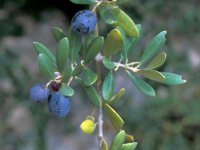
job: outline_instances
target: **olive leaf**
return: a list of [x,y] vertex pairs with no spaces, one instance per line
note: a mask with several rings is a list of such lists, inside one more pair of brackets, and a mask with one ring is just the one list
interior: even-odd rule
[[119,11],[118,7],[117,6],[109,5],[110,4],[103,5],[103,4],[99,7],[98,11],[99,9],[99,13],[101,17],[101,18],[105,23],[109,24],[113,24],[118,22],[118,18],[117,17],[113,12],[113,11],[115,8],[117,12],[117,10]]
[[65,37],[59,41],[56,52],[56,61],[59,72],[62,73],[65,67],[67,61],[69,50],[69,42],[67,38],[68,37]]
[[112,97],[114,88],[114,81],[112,72],[110,71],[105,78],[103,82],[102,91],[102,95],[104,99],[104,100],[108,100]]
[[109,104],[112,104],[118,101],[119,99],[120,101],[120,98],[124,95],[125,91],[125,88],[121,88],[118,92],[111,97],[108,101]]
[[155,70],[148,70],[144,69],[146,70],[139,70],[136,72],[134,73],[142,75],[147,78],[151,80],[158,81],[158,82],[162,82],[165,78],[161,73]]
[[137,144],[137,142],[131,142],[133,143],[129,143],[123,144],[119,150],[134,150],[136,148]]
[[114,62],[113,63],[109,57],[104,57],[103,59],[103,63],[106,68],[110,70],[114,69],[116,66]]
[[53,37],[55,38],[56,42],[58,42],[63,38],[67,36],[63,31],[63,30],[58,27],[53,27],[52,30]]
[[111,56],[119,52],[122,48],[124,43],[123,42],[123,38],[121,32],[116,28],[112,30],[107,34],[107,37],[105,41],[103,50],[103,54],[108,57],[109,56]]
[[161,52],[155,56],[148,65],[145,69],[150,70],[155,69],[163,65],[166,59],[166,53],[165,52]]
[[161,72],[161,73],[165,78],[166,79],[160,82],[166,84],[171,85],[182,84],[186,83],[186,80],[183,80],[181,75],[179,75],[174,73],[166,72]]
[[155,96],[155,92],[153,88],[147,83],[141,79],[137,77],[132,73],[128,71],[127,72],[127,73],[129,77],[133,83],[140,91],[149,96]]
[[126,134],[124,130],[122,130],[118,132],[113,139],[111,143],[110,150],[120,150],[120,149],[122,146],[125,140],[126,136]]
[[148,44],[140,60],[140,65],[144,64],[146,62],[154,56],[160,49],[164,44],[166,40],[165,36],[167,32],[165,31],[163,31],[161,32],[154,37]]
[[122,127],[124,123],[123,119],[122,119],[118,113],[108,104],[104,103],[104,105],[103,105],[105,109],[108,114],[109,119],[114,127],[116,128],[114,129],[120,130]]
[[82,36],[78,35],[73,32],[71,28],[70,27],[68,35],[69,45],[69,57],[71,61],[72,65],[73,64],[75,63],[77,58],[82,45]]
[[40,71],[46,75],[51,79],[54,79],[54,72],[55,70],[53,65],[51,61],[47,55],[46,57],[46,54],[41,53],[40,55],[39,53],[38,60],[38,64]]
[[54,66],[56,66],[56,58],[55,57],[48,48],[44,45],[38,42],[33,42],[33,46],[35,50],[38,54],[45,54],[47,56]]
[[122,27],[125,33],[129,36],[133,37],[137,37],[139,34],[138,30],[134,22],[124,11],[119,8],[115,8],[117,9],[113,9],[112,12],[117,16],[118,20],[117,22],[113,24],[113,25]]
[[73,96],[74,95],[74,91],[72,87],[71,89],[71,87],[64,83],[63,83],[60,88],[59,91],[62,95],[67,96]]
[[86,86],[90,86],[96,82],[98,77],[96,73],[92,70],[90,68],[86,68],[85,70],[84,68],[83,74],[82,81],[83,79],[83,84]]

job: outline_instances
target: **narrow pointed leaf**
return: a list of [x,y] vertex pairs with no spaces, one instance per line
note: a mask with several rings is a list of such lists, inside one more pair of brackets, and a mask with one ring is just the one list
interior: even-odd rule
[[77,58],[82,45],[82,36],[76,34],[71,30],[73,29],[69,29],[68,39],[69,41],[69,57],[73,65],[75,63]]
[[35,50],[38,54],[45,54],[47,56],[54,66],[56,65],[56,61],[55,57],[48,48],[44,45],[38,42],[33,42],[33,46]]
[[92,86],[88,86],[90,87],[84,87],[86,93],[89,98],[90,101],[94,106],[99,107],[100,105],[101,99],[98,93],[94,87]]
[[122,119],[116,111],[109,105],[105,103],[104,105],[103,105],[105,109],[108,114],[108,116],[113,126],[114,127],[116,128],[114,129],[120,130],[122,127],[124,123],[123,119]]
[[137,77],[133,74],[127,71],[129,77],[133,83],[140,91],[149,96],[155,96],[155,92],[153,88],[147,83],[141,79]]
[[39,54],[38,59],[38,64],[40,71],[46,75],[51,79],[54,79],[54,70],[55,72],[54,67],[53,65],[49,59],[49,57],[44,54]]
[[183,80],[181,75],[175,74],[176,73],[165,72],[161,72],[161,73],[165,78],[166,79],[160,82],[162,83],[171,85],[182,84],[186,83],[186,80]]
[[97,2],[97,0],[69,0],[72,2],[76,4],[92,4]]
[[104,38],[100,36],[98,37],[97,37],[93,40],[88,48],[88,49],[85,60],[83,61],[87,64],[88,63],[95,58],[98,53],[102,50],[104,43]]
[[155,70],[148,70],[144,69],[146,70],[139,70],[135,73],[142,75],[147,78],[151,80],[157,81],[161,82],[161,81],[165,80],[165,77],[159,72]]
[[128,36],[132,36],[132,37],[136,36],[137,37],[139,35],[138,30],[133,20],[123,11],[119,8],[115,9],[113,9],[113,13],[117,16],[118,20],[117,22],[113,24],[113,25],[122,27],[124,31]]
[[146,62],[154,56],[160,49],[164,44],[166,40],[165,36],[167,32],[165,31],[163,31],[161,32],[154,37],[148,44],[140,60],[141,64],[139,65],[141,65],[145,62]]
[[68,83],[68,82],[70,79],[72,75],[72,68],[70,64],[71,63],[67,63],[67,65],[65,67],[64,71],[62,73],[62,82]]
[[136,148],[137,144],[137,142],[133,142],[131,143],[127,143],[122,145],[122,147],[118,150],[134,150]]
[[123,47],[123,40],[121,32],[117,29],[116,28],[112,30],[107,34],[107,37],[105,41],[103,52],[105,56],[111,56],[119,52]]
[[123,89],[122,87],[118,92],[109,99],[108,103],[111,104],[112,104],[118,101],[119,99],[120,101],[120,98],[124,95],[125,91],[124,87]]
[[67,38],[65,36],[63,39],[62,38],[58,44],[58,46],[56,52],[56,61],[59,72],[60,72],[62,73],[65,67],[67,61],[69,50],[69,42]]
[[114,81],[112,72],[110,71],[107,75],[103,82],[102,91],[103,98],[106,100],[108,100],[112,97],[114,88]]
[[117,133],[112,141],[110,148],[110,150],[120,150],[120,149],[122,146],[125,140],[126,135],[124,130],[122,130],[118,133]]
[[117,17],[113,12],[114,9],[119,10],[117,6],[113,6],[108,4],[104,5],[102,5],[99,7],[99,11],[101,18],[105,23],[109,24],[113,24],[118,22],[118,18]]
[[90,86],[94,84],[97,80],[98,76],[97,75],[94,71],[89,68],[86,68],[83,72],[83,78],[82,76],[83,84],[86,86]]
[[155,69],[163,65],[166,59],[166,53],[164,52],[160,52],[159,54],[155,56],[145,69],[150,70]]
[[58,42],[63,38],[67,36],[63,31],[63,30],[58,27],[53,27],[52,29],[52,33],[56,41],[57,42]]
[[74,95],[74,92],[73,87],[72,89],[69,85],[68,87],[67,84],[63,83],[61,86],[61,88],[59,90],[60,93],[65,96],[69,96],[70,97]]
[[114,62],[112,62],[110,58],[106,57],[103,58],[103,63],[106,68],[110,70],[114,69],[116,66]]

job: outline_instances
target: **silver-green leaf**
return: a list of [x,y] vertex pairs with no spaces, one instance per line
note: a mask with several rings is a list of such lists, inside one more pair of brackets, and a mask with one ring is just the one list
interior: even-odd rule
[[40,71],[49,77],[50,79],[54,79],[54,70],[55,72],[54,67],[51,61],[48,56],[47,56],[44,54],[39,54],[38,59],[38,64]]
[[163,31],[161,32],[154,37],[148,44],[140,60],[140,65],[141,65],[150,60],[160,49],[164,44],[166,40],[165,36],[167,32],[165,31]]
[[160,82],[166,84],[171,85],[182,84],[186,83],[186,80],[183,80],[181,75],[179,75],[174,73],[166,72],[161,72],[161,73],[165,78],[166,79]]
[[110,71],[105,78],[103,82],[102,91],[103,98],[106,100],[108,100],[112,97],[114,89],[114,81],[112,72]]
[[64,37],[63,40],[62,38],[58,44],[58,46],[56,52],[56,61],[59,72],[62,73],[66,65],[67,60],[69,51],[69,42],[67,38],[68,37]]
[[149,96],[155,96],[155,92],[153,88],[147,83],[141,79],[137,77],[132,73],[128,71],[127,72],[129,77],[133,83],[140,91]]

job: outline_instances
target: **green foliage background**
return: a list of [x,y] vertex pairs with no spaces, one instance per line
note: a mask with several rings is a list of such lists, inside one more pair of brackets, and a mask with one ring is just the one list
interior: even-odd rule
[[[166,64],[161,70],[166,69],[183,75],[187,80],[187,84],[179,86],[171,87],[155,84],[158,94],[157,98],[143,97],[138,102],[126,92],[124,97],[120,104],[115,106],[121,113],[126,123],[125,125],[131,134],[135,135],[135,138],[139,143],[137,150],[198,150],[200,141],[200,100],[199,67],[193,63],[197,58],[190,53],[199,54],[199,46],[200,30],[199,26],[200,18],[200,2],[197,0],[178,0],[172,1],[156,0],[152,1],[146,0],[135,0],[123,5],[124,10],[134,18],[135,22],[142,24],[144,37],[141,42],[141,46],[135,48],[139,51],[149,39],[159,31],[164,30],[168,31],[166,50],[168,56]],[[66,14],[66,8],[74,6],[66,0],[66,7],[63,7],[63,4],[57,3],[56,8],[53,4],[38,0],[32,1],[20,0],[16,1],[12,0],[4,0],[0,2],[0,9],[8,10],[8,17],[4,18],[0,18],[0,84],[1,82],[0,95],[0,149],[19,149],[24,148],[31,140],[36,150],[45,149],[46,142],[44,130],[49,121],[57,121],[57,119],[52,117],[41,107],[30,102],[27,94],[30,86],[36,81],[39,76],[37,73],[34,77],[26,67],[19,63],[20,55],[16,55],[14,50],[3,47],[5,38],[9,36],[23,36],[23,26],[15,20],[15,16],[26,13],[30,16],[40,20],[41,11],[59,9],[65,14],[66,19],[70,19],[74,13]],[[11,113],[19,106],[26,108],[33,120],[33,128],[22,135],[17,133],[8,121]],[[72,115],[63,121],[59,120],[64,135],[67,135],[75,130],[70,121]],[[35,10],[29,8],[33,4],[40,4]],[[82,7],[76,7],[76,10],[84,8]],[[101,31],[105,31],[104,27],[102,27]]]

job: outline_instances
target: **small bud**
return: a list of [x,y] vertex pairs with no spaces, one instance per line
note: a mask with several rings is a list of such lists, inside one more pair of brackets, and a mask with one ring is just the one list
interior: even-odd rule
[[90,119],[86,119],[81,123],[80,127],[83,132],[87,134],[92,134],[94,131],[96,127],[96,123],[94,123],[94,121]]

